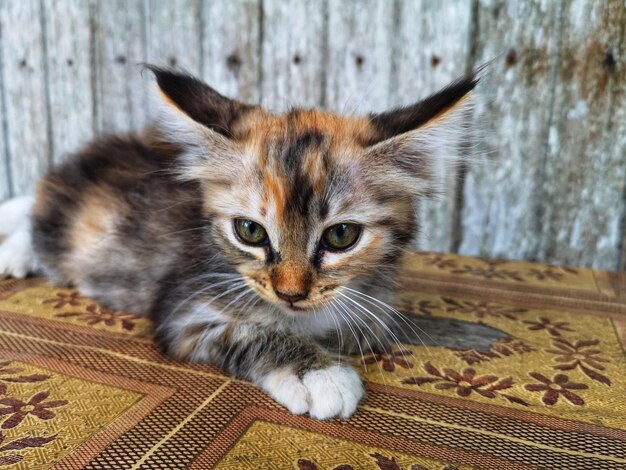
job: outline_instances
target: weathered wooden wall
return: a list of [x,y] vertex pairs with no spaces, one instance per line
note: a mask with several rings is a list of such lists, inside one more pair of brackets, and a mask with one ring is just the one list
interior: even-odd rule
[[486,135],[478,144],[487,156],[484,161],[449,175],[448,195],[423,206],[424,231],[419,245],[430,249],[624,270],[626,227],[626,47],[625,41],[626,5],[623,0],[448,0],[444,2],[421,0],[0,0],[0,200],[32,191],[38,176],[81,144],[100,133],[141,128],[154,111],[138,63],[149,62],[179,66],[200,75],[223,93],[279,109],[298,104],[351,112],[377,110],[414,101],[475,66],[496,57],[491,68],[489,93],[480,100],[476,119]]

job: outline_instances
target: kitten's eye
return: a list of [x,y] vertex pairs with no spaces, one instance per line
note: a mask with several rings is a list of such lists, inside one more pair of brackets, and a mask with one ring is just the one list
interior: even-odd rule
[[355,244],[361,232],[361,226],[355,224],[345,223],[341,223],[327,228],[322,237],[322,242],[324,247],[336,250],[346,250]]
[[235,219],[234,223],[235,231],[239,238],[244,242],[251,245],[262,245],[267,244],[269,240],[265,229],[260,224],[248,219]]

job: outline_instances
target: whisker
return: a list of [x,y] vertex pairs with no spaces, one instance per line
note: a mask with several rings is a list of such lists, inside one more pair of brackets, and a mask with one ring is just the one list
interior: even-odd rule
[[[205,294],[215,287],[233,282],[231,279],[227,279],[227,280],[214,283],[194,293],[188,297],[183,301],[173,310],[172,314],[176,313],[181,308],[187,303],[201,295]],[[238,282],[240,283],[235,284],[236,286],[240,286],[242,287],[247,285],[244,279]],[[229,292],[228,290],[213,299],[218,298],[225,294]]]
[[206,307],[206,306],[210,305],[215,301],[220,298],[226,295],[248,287],[247,283],[244,282],[231,287],[225,291],[211,298],[208,302],[204,302],[202,305]]
[[[367,371],[367,365],[365,362],[363,351],[361,347],[360,342],[356,333],[356,332],[352,326],[349,319],[348,319],[337,309],[336,311],[341,317],[350,330],[354,338],[360,353],[365,370]],[[337,306],[333,304],[329,304],[333,307]]]
[[191,283],[200,281],[213,278],[224,279],[236,279],[245,280],[240,274],[236,273],[227,273],[211,272],[209,273],[203,273],[190,279],[188,283]]
[[398,346],[400,345],[400,341],[392,330],[385,323],[369,310],[361,304],[354,299],[349,296],[338,290],[337,289],[337,293],[349,301],[357,306],[359,310],[377,322],[383,327],[385,331],[389,333]]
[[343,351],[343,349],[345,345],[343,335],[343,329],[341,325],[339,320],[335,317],[334,310],[331,308],[330,301],[327,301],[328,307],[327,307],[330,313],[331,317],[334,321],[336,326],[336,331],[338,332],[339,338],[339,352],[340,358]]
[[391,329],[380,319],[368,309],[362,305],[358,302],[347,295],[339,291],[336,291],[341,295],[356,305],[363,312],[367,315],[369,315],[372,319],[377,321],[389,334],[403,356],[404,360],[408,362],[401,343],[399,339]]
[[242,293],[239,294],[232,300],[221,309],[219,313],[223,313],[229,306],[238,301],[242,298],[251,293],[253,292],[251,290],[247,290]]
[[324,301],[322,305],[326,318],[330,318],[333,321],[335,329],[335,334],[337,339],[338,345],[338,364],[341,364],[342,360],[343,340],[342,334],[340,336],[341,330],[337,320],[328,306],[329,301]]
[[[183,301],[174,309],[173,313],[177,312],[185,303],[200,295],[201,295],[209,291],[213,288],[227,283],[232,281],[229,279],[227,280],[214,283],[208,285],[204,287],[200,290],[194,292]],[[181,286],[181,290],[182,288],[185,286]]]
[[[367,344],[370,351],[379,371],[380,376],[382,381],[385,386],[387,385],[382,369],[376,355],[373,350],[369,341],[367,337],[355,322],[355,326],[358,328]],[[357,315],[352,316],[350,311],[340,299],[336,299],[341,306],[349,317],[358,319],[368,328],[374,338],[377,338],[370,326],[361,318]],[[362,361],[364,366],[367,372],[367,365],[364,358],[362,356]]]
[[[355,294],[360,296],[361,300],[362,300],[377,308],[387,319],[391,320],[398,329],[400,329],[400,325],[395,318],[390,315],[390,313],[385,310],[379,305],[374,303],[369,299],[362,296],[369,297],[362,293],[345,287]],[[411,330],[422,344],[423,346],[427,348],[424,342],[420,336],[418,332],[411,328],[411,325],[408,325]]]
[[250,304],[252,301],[257,300],[257,302],[261,298],[257,296],[255,292],[251,290],[250,292],[253,294],[250,299],[247,300],[245,304],[241,307],[241,313],[246,312],[247,314],[247,308]]
[[414,326],[417,328],[431,340],[435,344],[441,347],[441,344],[429,335],[424,329],[413,323],[409,323],[404,314],[396,309],[392,306],[374,297],[368,295],[362,292],[347,287],[343,287],[350,291],[360,295],[373,301],[387,308],[397,315],[411,330],[418,338],[427,349],[427,347],[416,331],[411,327]]
[[174,235],[193,231],[206,229],[204,228],[206,227],[202,226],[200,227],[196,227],[180,230],[162,234],[158,235],[157,239],[158,238],[162,238]]
[[[220,283],[227,283],[233,281],[245,280],[241,275],[233,273],[203,273],[189,279],[184,283],[179,286],[177,290],[187,289],[195,284],[206,281],[213,280],[224,280]],[[201,290],[214,287],[221,284],[212,283],[214,284],[204,285]]]
[[383,350],[385,349],[385,345],[378,337],[369,324],[362,319],[359,315],[354,315],[354,318],[358,320],[368,329],[371,334],[373,339],[375,339],[380,346],[381,346]]
[[258,296],[257,295],[253,295],[250,300],[247,301],[245,306],[242,308],[240,316],[247,316],[256,306],[262,299]]

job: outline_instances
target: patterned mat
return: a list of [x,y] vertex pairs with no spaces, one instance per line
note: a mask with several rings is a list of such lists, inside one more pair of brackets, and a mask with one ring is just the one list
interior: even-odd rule
[[159,354],[150,338],[151,325],[144,318],[105,310],[70,289],[55,287],[37,279],[0,281],[0,467],[29,469],[60,468],[179,468],[341,470],[360,469],[397,470],[489,468],[494,469],[540,468],[573,469],[626,468],[626,281],[622,275],[533,264],[484,260],[416,252],[407,262],[397,306],[407,312],[481,322],[509,333],[510,338],[495,344],[489,352],[408,345],[388,355],[367,355],[352,359],[367,381],[368,397],[351,420],[321,422],[293,416],[248,383],[229,378],[213,367],[172,362]]

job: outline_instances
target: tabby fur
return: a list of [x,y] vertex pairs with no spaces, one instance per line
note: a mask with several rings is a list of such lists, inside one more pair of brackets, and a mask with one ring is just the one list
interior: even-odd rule
[[[443,166],[457,162],[467,131],[472,92],[479,78],[473,72],[421,102],[384,113],[361,116],[344,116],[313,109],[293,109],[281,115],[224,97],[199,80],[183,72],[151,66],[163,102],[159,118],[141,134],[100,138],[42,178],[30,214],[0,248],[0,273],[15,274],[40,270],[56,283],[69,285],[111,309],[149,315],[154,322],[156,338],[165,353],[179,359],[212,363],[234,375],[255,382],[294,413],[307,413],[319,419],[350,416],[365,393],[357,373],[337,356],[365,350],[389,350],[399,328],[407,330],[383,299],[392,290],[396,272],[418,231],[417,207],[421,198],[439,192]],[[327,249],[319,242],[326,227],[340,223],[355,223],[363,229],[354,247],[341,251]],[[250,219],[264,226],[271,242],[261,247],[244,244],[233,230],[233,219]]]

